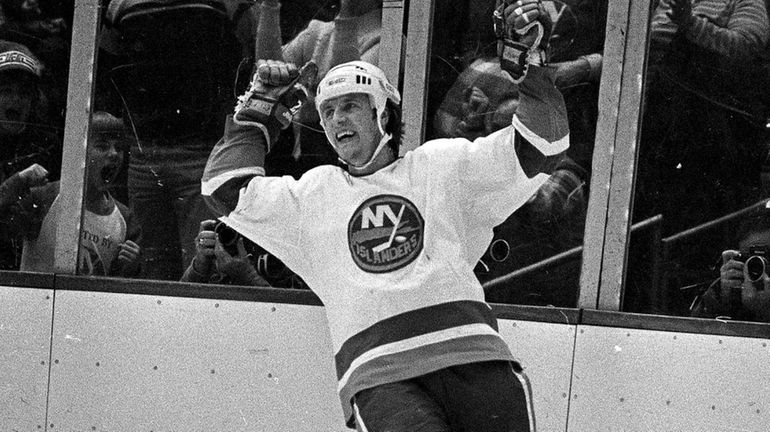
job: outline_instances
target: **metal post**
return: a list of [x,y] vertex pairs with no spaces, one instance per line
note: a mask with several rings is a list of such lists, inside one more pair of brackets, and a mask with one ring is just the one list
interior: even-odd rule
[[61,206],[61,211],[58,215],[54,263],[54,272],[74,274],[77,268],[79,237],[83,203],[86,150],[94,83],[94,73],[97,49],[96,43],[100,17],[100,0],[76,0],[75,5],[70,60],[66,122],[63,147],[61,183],[59,200],[67,204]]

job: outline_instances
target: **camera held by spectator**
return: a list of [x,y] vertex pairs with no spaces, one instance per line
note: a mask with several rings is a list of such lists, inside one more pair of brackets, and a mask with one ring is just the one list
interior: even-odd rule
[[770,322],[770,277],[768,273],[768,252],[770,252],[770,209],[764,209],[761,213],[745,221],[738,230],[738,250],[730,249],[724,250],[721,255],[720,277],[710,284],[703,294],[696,298],[691,308],[691,315],[698,317],[728,317],[732,319],[750,321]]
[[239,233],[222,222],[217,222],[213,229],[217,236],[225,251],[232,256],[238,256],[238,251],[237,246],[238,242],[241,237]]
[[249,256],[256,257],[254,264],[258,274],[273,286],[303,287],[303,283],[297,280],[296,275],[277,258],[253,243],[244,238],[236,231],[223,222],[217,222],[213,229],[224,249],[227,252],[232,256],[238,256],[238,241],[246,242],[246,248],[250,250]]
[[744,267],[746,271],[746,279],[753,284],[757,290],[764,290],[764,281],[768,276],[767,274],[768,260],[767,256],[770,249],[767,245],[753,245],[749,247],[749,252],[745,254],[740,253],[732,259],[744,263]]
[[244,243],[244,239],[233,230],[222,223],[214,220],[205,220],[200,222],[199,232],[195,240],[196,253],[180,280],[186,282],[202,282],[226,284],[260,286],[268,286],[267,282],[258,275],[252,261],[252,254],[247,252]]

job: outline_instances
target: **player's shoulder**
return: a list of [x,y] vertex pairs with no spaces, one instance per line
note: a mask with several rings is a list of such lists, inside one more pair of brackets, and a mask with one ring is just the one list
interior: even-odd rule
[[463,138],[435,138],[427,141],[412,151],[416,156],[423,155],[430,157],[453,151],[463,147],[467,140]]
[[456,138],[440,138],[429,140],[412,151],[408,152],[406,156],[410,155],[417,160],[425,159],[426,160],[440,160],[453,159],[460,155],[468,152],[473,143],[465,138],[460,137]]
[[451,170],[451,166],[456,165],[463,157],[464,149],[467,145],[468,141],[461,138],[440,138],[427,141],[416,148],[405,153],[402,158],[398,161],[399,169],[403,170],[420,172],[427,170],[431,171],[434,176],[446,171]]
[[310,169],[304,173],[302,175],[299,180],[302,181],[310,181],[326,179],[330,179],[335,177],[342,176],[345,171],[341,167],[334,165],[320,165]]
[[345,181],[345,170],[339,166],[333,165],[320,165],[309,170],[302,174],[296,181],[297,186],[303,190],[308,191],[314,191],[323,189],[327,187],[332,186],[339,182]]

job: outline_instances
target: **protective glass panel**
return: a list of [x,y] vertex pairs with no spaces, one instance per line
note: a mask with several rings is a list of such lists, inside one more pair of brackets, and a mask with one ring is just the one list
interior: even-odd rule
[[71,2],[31,2],[13,0],[0,2],[0,244],[0,270],[51,271],[53,252],[51,248],[49,265],[42,268],[35,266],[27,244],[36,241],[48,241],[53,245],[54,237],[48,237],[44,227],[52,223],[48,208],[56,195],[61,169],[63,131],[66,103],[73,9]]
[[[491,302],[575,307],[577,303],[582,246],[598,108],[598,96],[607,7],[607,1],[563,0],[544,0],[541,5],[553,24],[546,53],[550,67],[567,105],[571,146],[549,178],[533,197],[495,228],[493,240],[475,268],[476,276],[483,284],[487,298]],[[518,88],[509,75],[501,69],[497,55],[493,13],[499,2],[494,1],[443,0],[436,3],[430,61],[428,108],[428,139],[460,137],[472,140],[509,126],[518,106]]]
[[[233,112],[237,97],[246,91],[253,72],[256,53],[262,58],[282,58],[300,65],[311,59],[328,61],[329,28],[340,9],[340,0],[287,1],[219,0],[192,0],[176,2],[109,0],[104,3],[96,79],[96,87],[88,165],[84,227],[91,226],[94,232],[84,230],[85,246],[79,257],[81,273],[163,280],[304,288],[306,284],[263,248],[243,238],[216,221],[216,215],[200,196],[201,176],[211,150],[222,135],[227,116]],[[300,175],[315,165],[337,162],[311,110],[305,108],[292,127],[283,132],[266,160],[267,175]],[[348,2],[356,14],[367,15],[367,24],[379,21],[381,2]]]
[[672,0],[661,0],[653,3],[647,71],[645,78],[645,98],[633,206],[633,224],[623,310],[683,316],[722,317],[766,322],[770,316],[770,293],[764,268],[766,247],[770,242],[770,222],[763,200],[768,197],[768,184],[765,175],[768,150],[768,77],[767,44],[770,33],[765,0],[687,2]]

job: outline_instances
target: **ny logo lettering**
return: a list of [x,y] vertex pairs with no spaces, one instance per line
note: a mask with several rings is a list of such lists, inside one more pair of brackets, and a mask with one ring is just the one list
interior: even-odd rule
[[374,213],[371,207],[365,208],[362,212],[361,229],[368,229],[372,225],[377,228],[384,226],[384,219],[387,215],[388,220],[392,222],[394,226],[398,226],[405,207],[402,203],[398,216],[394,213],[391,206],[382,204],[384,205],[376,205]]

